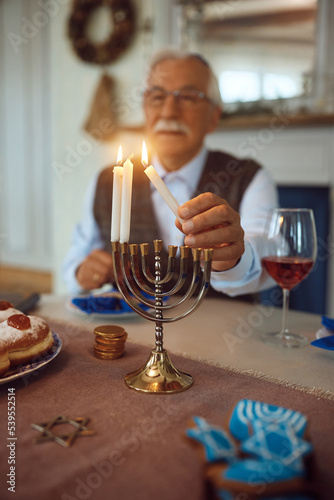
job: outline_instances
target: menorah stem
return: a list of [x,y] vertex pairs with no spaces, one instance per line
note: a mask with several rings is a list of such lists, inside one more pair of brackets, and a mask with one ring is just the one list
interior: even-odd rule
[[163,352],[163,321],[162,323],[163,315],[162,309],[161,307],[163,303],[162,297],[158,295],[161,294],[163,287],[160,283],[161,279],[161,257],[160,253],[161,249],[158,245],[156,245],[155,252],[155,312],[156,321],[155,334],[155,343],[157,352]]

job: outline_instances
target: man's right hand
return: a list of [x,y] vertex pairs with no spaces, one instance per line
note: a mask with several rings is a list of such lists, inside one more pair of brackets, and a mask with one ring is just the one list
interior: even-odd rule
[[102,250],[93,250],[79,266],[76,271],[76,278],[81,287],[87,290],[99,288],[106,283],[111,283],[114,279],[112,256],[108,253]]

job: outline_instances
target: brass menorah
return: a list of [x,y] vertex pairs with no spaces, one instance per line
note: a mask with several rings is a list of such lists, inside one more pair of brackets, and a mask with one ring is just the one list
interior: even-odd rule
[[[115,278],[117,286],[123,298],[134,311],[146,319],[155,322],[155,348],[151,351],[148,361],[138,370],[125,376],[125,382],[131,388],[142,392],[157,393],[171,393],[186,390],[194,383],[191,376],[178,370],[171,361],[167,352],[163,347],[163,323],[170,323],[180,320],[194,311],[206,295],[210,281],[212,255],[213,249],[204,249],[204,266],[202,270],[201,263],[202,249],[191,249],[186,246],[180,246],[180,265],[179,274],[175,270],[176,257],[178,246],[169,245],[168,249],[168,261],[165,276],[162,278],[161,252],[163,244],[162,240],[154,240],[155,257],[154,262],[154,274],[150,271],[149,260],[149,243],[140,244],[141,258],[139,258],[138,244],[112,242],[112,250]],[[186,281],[188,274],[188,264],[190,256],[190,249],[192,254],[193,268],[191,282],[185,293],[171,303],[164,303],[164,299],[180,292]],[[172,310],[184,303],[194,295],[197,290],[197,295],[184,312],[172,317],[165,317],[163,312]],[[154,311],[143,310],[139,303]],[[169,282],[169,290],[163,290]]]

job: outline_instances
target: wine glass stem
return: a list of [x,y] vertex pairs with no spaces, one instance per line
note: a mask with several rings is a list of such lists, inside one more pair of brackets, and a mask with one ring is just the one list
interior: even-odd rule
[[289,336],[288,321],[289,301],[289,290],[285,288],[283,288],[283,299],[282,320],[282,327],[281,334],[283,338],[288,338]]

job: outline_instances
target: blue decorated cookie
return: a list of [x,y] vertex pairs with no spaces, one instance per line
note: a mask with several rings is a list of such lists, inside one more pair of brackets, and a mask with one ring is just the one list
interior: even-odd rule
[[304,471],[304,465],[303,461],[304,457],[310,454],[312,450],[312,445],[307,441],[301,438],[295,433],[294,428],[285,422],[268,422],[260,420],[254,420],[252,425],[253,429],[253,434],[249,437],[240,443],[240,449],[246,454],[264,460],[275,460],[283,466],[288,467],[298,472]]
[[[305,464],[307,459],[312,456],[312,446],[306,438],[307,418],[300,412],[260,402],[245,399],[238,402],[232,411],[228,423],[228,428],[213,426],[201,417],[193,417],[186,434],[198,447],[206,463],[206,476],[214,491],[217,499],[226,500],[251,500],[256,499],[289,500],[289,495],[299,494],[298,500],[308,500],[307,494],[309,485]],[[239,495],[246,494],[245,498]]]
[[250,437],[254,431],[254,421],[260,421],[264,424],[276,423],[290,426],[298,437],[303,437],[307,426],[307,418],[300,412],[256,401],[244,399],[237,403],[232,412],[229,423],[229,430],[235,439],[242,441]]
[[210,463],[219,461],[230,462],[234,461],[236,459],[237,453],[236,443],[229,434],[223,429],[216,426],[210,425],[207,421],[200,417],[193,417],[190,423],[191,427],[186,430],[186,436],[198,445],[206,462]]
[[[253,500],[249,495],[242,493],[240,494],[239,492],[235,494],[227,490],[218,490],[216,496],[217,500]],[[302,494],[283,495],[266,497],[261,497],[261,500],[315,500],[315,498],[306,493]]]
[[206,468],[206,476],[216,493],[217,498],[229,498],[228,493],[232,498],[239,498],[235,495],[242,493],[248,494],[244,498],[252,499],[304,492],[306,493],[308,489],[306,480],[302,471],[297,471],[292,468],[284,466],[280,463],[274,460],[260,460],[259,459],[240,459],[229,464],[213,464]]

